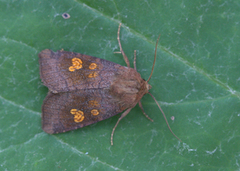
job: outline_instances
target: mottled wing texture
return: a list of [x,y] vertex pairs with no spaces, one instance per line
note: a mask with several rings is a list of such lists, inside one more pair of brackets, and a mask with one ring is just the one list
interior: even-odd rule
[[134,107],[138,100],[139,94],[142,90],[141,86],[142,80],[139,73],[137,73],[134,69],[122,66],[109,61],[94,57],[72,52],[60,51],[54,52],[48,49],[46,49],[39,53],[40,75],[45,86],[49,87],[49,92],[42,106],[42,126],[44,131],[51,134],[64,132],[83,127],[108,118],[117,114],[128,108]]
[[[109,61],[94,57],[78,53],[62,51],[53,52],[53,51],[49,49],[45,49],[39,53],[40,75],[44,85],[48,87],[50,91],[55,93],[60,92],[65,92],[83,89],[90,88],[104,88],[109,87],[111,83],[114,79],[114,73],[117,73],[117,69],[123,68],[123,66]],[[81,60],[81,65],[79,69],[74,69],[74,68],[70,71],[72,67],[76,58]]]
[[[50,92],[47,96],[42,107],[42,127],[45,132],[52,134],[64,132],[72,130],[86,126],[108,118],[119,113],[120,112],[130,107],[126,104],[120,103],[117,98],[109,92],[109,89],[86,89],[84,90],[79,90],[71,92],[63,93],[59,93],[55,94]],[[74,109],[76,111],[81,111],[81,118],[80,122],[76,122],[74,118],[75,114],[70,112]]]

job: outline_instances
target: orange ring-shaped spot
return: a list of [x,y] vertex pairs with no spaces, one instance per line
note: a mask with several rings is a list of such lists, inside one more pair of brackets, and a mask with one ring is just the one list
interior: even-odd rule
[[92,70],[97,68],[97,64],[96,63],[92,63],[88,66],[90,67],[88,68]]
[[91,114],[95,116],[99,114],[99,111],[97,109],[93,109],[92,111],[91,109]]

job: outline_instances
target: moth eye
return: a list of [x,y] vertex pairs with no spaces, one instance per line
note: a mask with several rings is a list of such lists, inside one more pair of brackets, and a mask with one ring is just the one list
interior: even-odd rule
[[93,107],[94,105],[94,107],[99,106],[99,103],[97,101],[93,100],[92,100],[88,102],[89,106]]
[[70,113],[74,115],[74,121],[78,123],[78,122],[82,122],[84,119],[84,113],[80,110],[75,109],[71,109],[70,112]]
[[97,109],[93,109],[92,111],[91,109],[91,114],[95,116],[99,114],[99,111]]
[[73,58],[72,61],[72,66],[69,67],[69,71],[72,72],[76,70],[77,69],[81,69],[82,67],[82,60],[78,58]]
[[98,76],[98,73],[97,72],[93,72],[89,74],[88,77],[90,78],[94,78]]
[[92,63],[88,66],[90,67],[88,68],[92,70],[97,68],[97,64],[96,63]]

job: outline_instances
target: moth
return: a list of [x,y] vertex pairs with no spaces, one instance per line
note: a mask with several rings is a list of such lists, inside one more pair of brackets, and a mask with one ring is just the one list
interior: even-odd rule
[[102,59],[78,53],[64,51],[62,50],[55,52],[49,49],[45,49],[39,53],[40,75],[43,84],[48,87],[49,91],[42,105],[42,128],[46,133],[53,134],[74,130],[103,120],[113,116],[121,112],[123,112],[113,129],[111,135],[111,145],[113,145],[113,139],[114,131],[122,118],[124,118],[138,103],[144,115],[150,120],[153,121],[144,111],[140,99],[146,94],[150,94],[155,101],[162,113],[164,117],[169,129],[175,137],[181,141],[172,131],[168,123],[164,113],[157,101],[149,91],[152,86],[148,83],[152,75],[156,59],[157,46],[160,36],[160,34],[157,40],[155,50],[154,60],[151,73],[147,81],[141,78],[140,74],[136,71],[136,51],[134,51],[134,68],[130,68],[129,61],[122,48],[119,36],[120,34],[121,22],[118,27],[117,38],[120,50],[127,65],[127,67]]

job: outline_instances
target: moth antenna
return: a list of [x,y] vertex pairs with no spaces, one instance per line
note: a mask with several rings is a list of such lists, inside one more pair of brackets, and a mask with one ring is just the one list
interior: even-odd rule
[[173,132],[171,129],[166,117],[163,111],[155,98],[149,91],[148,94],[150,94],[158,106],[163,115],[164,118],[171,133],[181,142],[182,142]]
[[159,35],[156,43],[155,50],[154,60],[151,73],[147,81],[148,83],[151,78],[153,72],[156,59],[157,49],[158,42],[160,38],[160,33]]

